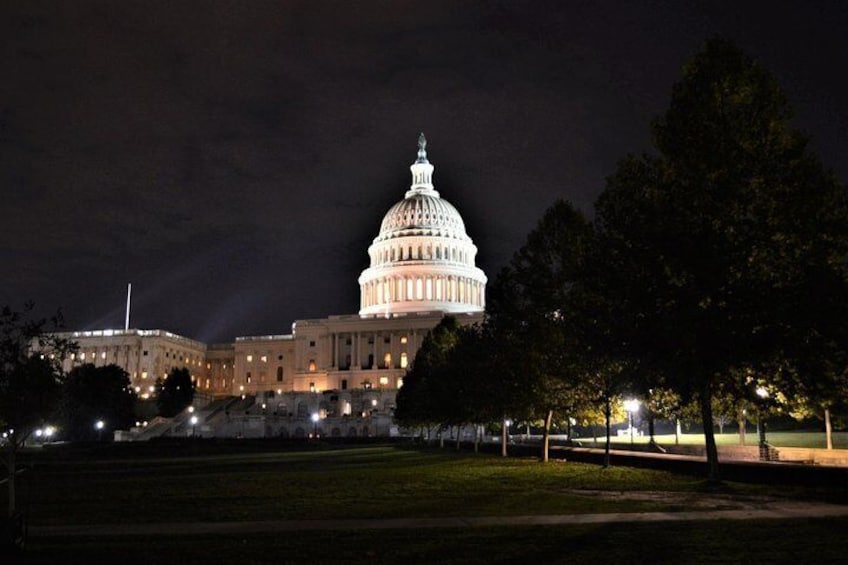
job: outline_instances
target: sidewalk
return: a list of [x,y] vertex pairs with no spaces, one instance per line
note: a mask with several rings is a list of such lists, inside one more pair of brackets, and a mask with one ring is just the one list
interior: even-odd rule
[[58,526],[30,526],[29,535],[35,537],[58,537],[172,536],[219,534],[275,533],[301,531],[421,529],[426,528],[464,528],[506,526],[554,526],[591,524],[718,520],[746,520],[848,517],[848,506],[814,503],[780,501],[764,503],[761,508],[748,508],[725,510],[665,512],[619,513],[554,515],[418,518],[262,521],[125,524],[101,524]]

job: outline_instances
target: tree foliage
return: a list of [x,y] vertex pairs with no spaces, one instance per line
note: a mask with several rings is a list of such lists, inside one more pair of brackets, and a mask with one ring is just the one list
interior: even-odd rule
[[59,397],[62,359],[73,350],[75,345],[66,340],[58,338],[51,332],[61,327],[62,322],[61,311],[49,319],[34,317],[34,304],[28,302],[20,313],[7,306],[0,309],[0,425],[3,429],[6,455],[5,463],[8,471],[9,511],[10,516],[16,512],[15,484],[17,451],[28,439],[37,426],[42,425],[55,409]]
[[172,417],[178,414],[192,403],[195,391],[195,385],[187,368],[173,368],[165,379],[157,379],[157,388],[158,394],[156,399],[156,403],[159,410],[159,414],[164,417]]
[[[133,424],[136,395],[132,389],[129,376],[125,370],[114,364],[98,367],[91,364],[83,364],[72,369],[63,382],[60,415],[60,426],[63,437],[73,440],[93,440],[116,429],[126,429]],[[105,424],[102,430],[95,429],[95,424],[99,420]]]
[[[821,344],[843,339],[843,324],[837,318],[845,309],[846,206],[844,189],[809,152],[806,139],[790,125],[791,111],[774,78],[729,42],[714,38],[684,69],[683,80],[674,86],[670,109],[652,125],[658,156],[628,157],[619,166],[597,204],[597,223],[604,243],[606,282],[602,289],[605,299],[615,304],[633,330],[626,335],[632,357],[663,376],[684,397],[695,393],[699,396],[712,478],[718,478],[717,454],[712,429],[711,399],[716,386],[730,382],[733,369],[795,362],[821,350]],[[835,311],[810,310],[811,298],[819,291]]]

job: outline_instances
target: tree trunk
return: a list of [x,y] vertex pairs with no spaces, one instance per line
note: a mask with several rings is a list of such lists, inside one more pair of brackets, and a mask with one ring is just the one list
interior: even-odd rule
[[679,439],[681,432],[681,425],[680,420],[679,418],[675,418],[675,445],[679,445]]
[[445,444],[444,441],[444,428],[442,427],[441,426],[438,432],[439,438],[439,447],[443,449]]
[[553,410],[548,410],[546,416],[544,424],[544,433],[543,437],[542,448],[541,461],[545,463],[549,462],[549,451],[550,431],[552,420],[553,414]]
[[747,418],[744,409],[741,409],[738,414],[739,436],[739,445],[744,447],[746,439],[746,434]]
[[826,435],[826,444],[827,450],[833,450],[832,431],[832,426],[831,421],[830,412],[829,408],[825,408],[824,412]]
[[463,427],[459,425],[457,427],[456,447],[456,451],[459,451],[461,446],[461,432]]
[[507,444],[508,437],[507,428],[507,419],[503,417],[502,426],[502,432],[501,443],[502,447],[501,452],[502,457],[508,457]]
[[479,450],[480,438],[482,434],[480,425],[474,425],[474,452],[478,454]]
[[608,395],[605,399],[605,405],[604,409],[606,433],[605,448],[603,467],[606,468],[610,467],[610,437],[611,415],[611,399]]
[[11,437],[10,436],[8,444],[8,459],[7,463],[8,475],[8,517],[10,518],[16,513],[16,454],[17,448],[15,438]]
[[654,415],[653,411],[649,409],[648,412],[648,419],[649,437],[650,435],[649,444],[651,445],[655,445],[655,422]]
[[703,386],[701,390],[700,400],[703,430],[704,431],[708,470],[708,479],[711,483],[720,481],[720,476],[717,451],[714,434],[711,398],[711,388],[708,381]]

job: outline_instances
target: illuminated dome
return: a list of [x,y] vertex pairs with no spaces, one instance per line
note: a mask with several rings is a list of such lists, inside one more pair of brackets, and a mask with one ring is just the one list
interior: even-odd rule
[[419,138],[418,158],[411,166],[412,184],[404,199],[392,206],[383,218],[379,234],[369,248],[370,267],[363,271],[359,279],[361,290],[361,303],[360,316],[389,315],[397,313],[431,311],[460,312],[478,312],[484,310],[486,275],[474,265],[477,249],[466,232],[464,222],[455,207],[441,197],[432,184],[433,165],[427,160],[426,140],[422,133]]

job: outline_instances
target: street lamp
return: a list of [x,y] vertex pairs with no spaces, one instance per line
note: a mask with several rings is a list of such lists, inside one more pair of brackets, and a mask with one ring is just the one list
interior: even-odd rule
[[314,436],[317,440],[318,436],[318,424],[320,417],[319,413],[314,413],[311,415],[311,419],[314,425]]
[[628,414],[629,429],[631,442],[632,446],[634,442],[633,417],[634,412],[639,411],[640,402],[635,399],[628,399],[624,401],[624,407]]
[[192,437],[195,437],[196,433],[196,426],[198,422],[198,418],[196,415],[192,415],[190,419],[190,422],[192,426]]
[[766,425],[764,420],[765,410],[765,404],[769,396],[768,390],[764,387],[760,385],[755,392],[761,401],[758,406],[758,439],[760,460],[765,461],[769,460],[768,448],[766,438]]
[[101,441],[102,437],[102,431],[105,425],[104,421],[102,420],[97,420],[94,426],[98,433],[98,441]]

